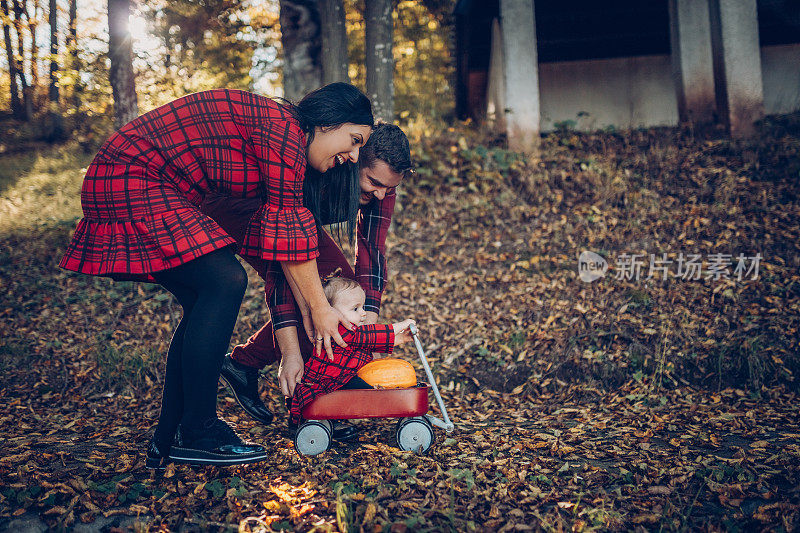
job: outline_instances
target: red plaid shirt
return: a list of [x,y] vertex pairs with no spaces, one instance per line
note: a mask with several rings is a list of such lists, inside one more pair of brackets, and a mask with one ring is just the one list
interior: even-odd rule
[[236,239],[244,256],[252,256],[264,261],[304,261],[317,257],[317,235],[313,216],[303,205],[302,185],[305,174],[305,134],[287,108],[268,98],[242,91],[218,89],[185,96],[138,117],[112,135],[99,151],[86,173],[81,196],[84,215],[61,263],[61,267],[89,274],[153,281],[150,273],[174,267],[217,249],[234,244],[234,240],[213,220],[197,210],[206,195],[216,193],[243,199],[255,199],[260,205],[248,219],[241,237]]
[[339,389],[357,375],[357,371],[373,359],[372,353],[377,352],[391,354],[394,347],[394,334],[392,325],[380,324],[373,324],[358,327],[352,332],[340,326],[339,332],[349,347],[343,348],[334,344],[334,360],[330,360],[325,352],[320,355],[315,352],[305,364],[302,382],[296,385],[291,402],[290,413],[292,422],[296,424],[300,422],[303,407],[307,405],[318,395],[332,392]]
[[[381,200],[373,199],[370,203],[361,206],[358,220],[355,267],[356,279],[366,293],[364,309],[379,314],[382,295],[387,282],[386,240],[396,201],[396,193],[391,191]],[[275,290],[268,302],[274,330],[291,326],[299,327],[298,312],[291,289],[281,271],[275,274]]]

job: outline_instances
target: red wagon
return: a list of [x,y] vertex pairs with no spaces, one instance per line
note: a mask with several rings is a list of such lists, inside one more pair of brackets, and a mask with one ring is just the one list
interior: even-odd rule
[[[298,428],[295,438],[295,449],[303,455],[316,455],[329,449],[331,442],[331,420],[344,419],[389,418],[400,418],[396,432],[396,440],[400,449],[425,453],[434,442],[433,426],[440,427],[449,433],[453,431],[454,425],[450,420],[419,339],[416,325],[411,325],[411,332],[429,383],[421,383],[414,387],[397,389],[361,389],[341,390],[319,396],[302,410],[302,416],[306,421]],[[429,391],[433,392],[444,420],[428,414],[429,404]]]

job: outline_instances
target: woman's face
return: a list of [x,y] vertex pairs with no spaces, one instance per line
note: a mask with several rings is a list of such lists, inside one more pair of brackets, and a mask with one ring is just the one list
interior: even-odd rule
[[323,173],[337,165],[349,160],[354,163],[358,161],[359,151],[369,137],[371,130],[371,126],[345,123],[333,129],[324,129],[317,127],[312,141],[307,150],[307,161],[310,166]]

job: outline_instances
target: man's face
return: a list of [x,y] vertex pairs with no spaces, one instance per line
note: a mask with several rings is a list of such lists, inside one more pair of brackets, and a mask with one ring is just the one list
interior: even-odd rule
[[398,186],[402,180],[403,175],[393,171],[385,161],[376,159],[371,166],[361,169],[359,182],[361,190],[361,195],[359,201],[361,205],[367,205],[374,197],[381,201],[388,192]]

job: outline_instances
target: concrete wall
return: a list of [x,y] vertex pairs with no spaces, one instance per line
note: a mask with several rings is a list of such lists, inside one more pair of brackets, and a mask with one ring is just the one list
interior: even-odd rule
[[[654,126],[673,126],[678,124],[677,100],[670,55],[658,55],[626,58],[548,63],[539,64],[539,79],[541,102],[541,127],[543,131],[553,130],[557,122],[574,121],[577,129],[590,130],[612,126],[623,129]],[[762,47],[761,52],[764,92],[764,106],[767,114],[787,113],[800,110],[800,48],[800,44]],[[579,117],[578,112],[587,113]]]
[[761,47],[761,55],[765,113],[770,114],[785,114],[800,110],[800,44]]
[[673,125],[678,123],[677,99],[672,74],[671,59],[668,55],[547,63],[539,64],[539,78],[541,102],[541,130],[553,130],[558,122],[575,121],[578,129],[586,130],[599,129],[611,126],[624,129],[658,125]]

